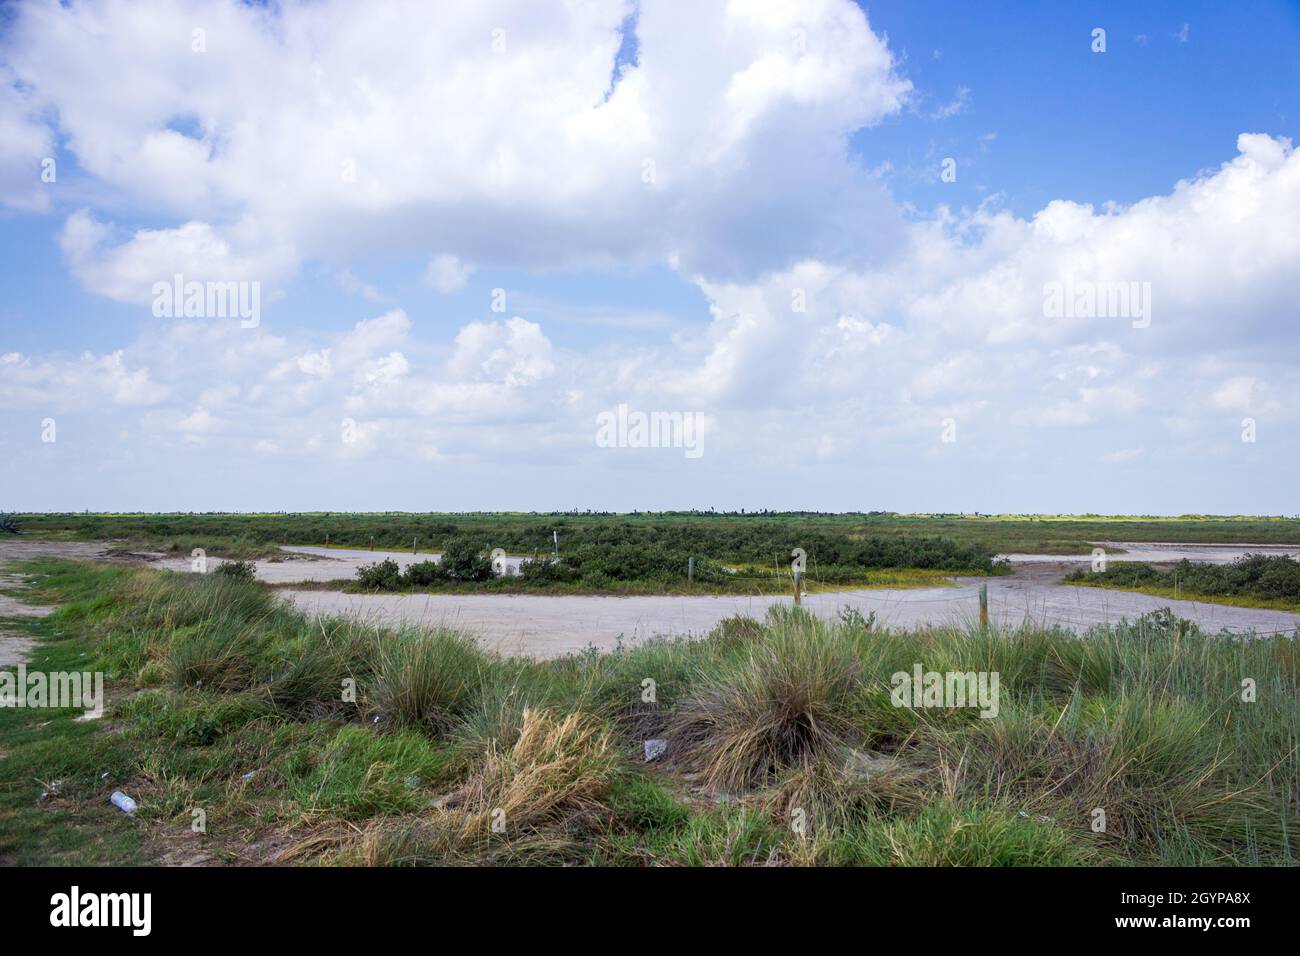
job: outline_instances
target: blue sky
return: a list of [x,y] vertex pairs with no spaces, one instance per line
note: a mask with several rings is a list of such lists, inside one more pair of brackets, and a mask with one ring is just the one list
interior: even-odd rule
[[[943,202],[977,204],[989,193],[1002,193],[1006,206],[1025,217],[1058,197],[1099,205],[1109,200],[1126,204],[1167,191],[1175,181],[1220,163],[1243,129],[1294,133],[1300,117],[1300,57],[1296,52],[1300,5],[1277,3],[1238,5],[1213,2],[1071,3],[904,2],[870,4],[872,26],[885,32],[926,99],[919,109],[931,113],[957,99],[960,88],[971,90],[965,110],[938,125],[904,113],[853,137],[864,157],[886,154],[898,165],[926,165],[931,153],[970,157],[970,172],[953,184],[893,184],[897,195],[925,209]],[[1106,55],[1093,54],[1086,39],[1098,25],[1107,30]],[[979,138],[990,132],[997,137],[982,150]]]
[[[1294,277],[1300,264],[1300,54],[1300,9],[1294,4],[1148,3],[994,4],[831,0],[709,7],[598,2],[576,11],[504,1],[458,10],[327,3],[265,7],[169,0],[147,11],[115,2],[10,5],[0,32],[0,269],[0,509],[475,509],[775,507],[835,510],[1294,513],[1287,475],[1298,462]],[[152,286],[180,272],[192,281],[256,284],[262,308],[254,328],[223,317],[154,315]],[[596,416],[620,405],[698,420],[706,451],[598,445]],[[1044,289],[1060,281],[1151,289],[1150,327],[1122,315],[1061,322],[1044,317]],[[1096,27],[1106,30],[1106,52],[1091,51]]]

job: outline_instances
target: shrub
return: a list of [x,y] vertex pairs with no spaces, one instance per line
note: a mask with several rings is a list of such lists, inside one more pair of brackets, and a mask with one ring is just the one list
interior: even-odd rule
[[473,582],[490,580],[495,576],[490,558],[481,551],[478,546],[465,539],[457,539],[448,544],[440,560],[446,577],[452,580]]
[[520,564],[520,574],[525,581],[539,583],[548,583],[572,581],[576,578],[576,571],[558,559],[542,555],[523,560]]
[[376,563],[360,566],[357,571],[357,579],[363,587],[374,590],[398,590],[403,582],[401,571],[397,563],[391,559],[385,559]]
[[412,564],[407,568],[405,579],[408,584],[416,587],[429,585],[438,581],[447,579],[446,569],[436,561],[426,561]]
[[232,579],[251,582],[255,580],[256,566],[254,561],[236,560],[234,561],[224,561],[215,569],[215,573]]
[[1283,555],[1247,554],[1226,565],[1195,563],[1184,559],[1165,572],[1149,564],[1134,562],[1115,562],[1099,573],[1081,569],[1070,574],[1065,580],[1071,583],[1097,584],[1121,588],[1140,588],[1149,587],[1184,591],[1190,594],[1217,596],[1253,597],[1268,600],[1300,601],[1300,562]]

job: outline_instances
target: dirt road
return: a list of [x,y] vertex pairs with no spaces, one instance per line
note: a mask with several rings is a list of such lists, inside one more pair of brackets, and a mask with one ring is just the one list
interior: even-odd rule
[[[500,595],[362,595],[339,592],[286,590],[284,594],[302,609],[315,614],[354,614],[381,623],[445,623],[477,634],[484,645],[504,652],[542,657],[558,656],[593,645],[603,650],[655,636],[702,634],[735,613],[761,618],[771,604],[792,604],[790,596],[636,596],[628,597]],[[1018,568],[1014,575],[994,578],[957,578],[955,587],[910,589],[870,589],[812,593],[805,597],[804,606],[821,616],[832,617],[847,605],[867,614],[874,612],[880,625],[905,628],[931,624],[960,623],[978,618],[978,586],[988,584],[990,616],[995,624],[1013,626],[1026,622],[1062,625],[1079,633],[1096,624],[1113,623],[1164,607],[1211,630],[1290,632],[1300,625],[1300,614],[1172,600],[1133,593],[1058,584],[1065,567],[1042,563]]]
[[[446,623],[477,635],[484,645],[509,653],[551,658],[592,646],[604,649],[653,637],[703,634],[727,616],[738,614],[761,618],[772,603],[790,604],[790,597],[729,595],[709,596],[365,595],[330,591],[285,589],[282,596],[312,614],[354,614],[379,623]],[[905,627],[961,622],[977,617],[979,585],[988,584],[990,615],[995,624],[1013,626],[1026,622],[1061,625],[1077,632],[1166,607],[1208,629],[1264,633],[1293,632],[1300,623],[1300,614],[1166,599],[1136,593],[1063,585],[1060,576],[1089,557],[1034,555],[1016,563],[1013,575],[990,578],[956,578],[952,587],[908,589],[866,589],[808,594],[804,604],[817,615],[833,616],[846,606],[871,614],[884,626]],[[269,582],[351,580],[357,566],[390,556],[401,564],[434,558],[434,553],[375,552],[295,548],[292,559],[257,562],[258,577]],[[1245,553],[1300,553],[1300,548],[1279,549],[1256,546],[1176,545],[1110,543],[1127,551],[1122,558],[1171,561],[1185,557],[1226,563]],[[0,560],[46,555],[104,558],[105,546],[86,543],[34,541],[0,538]],[[189,572],[189,559],[155,557],[152,565]],[[0,609],[14,606],[19,614],[41,612],[0,596]]]

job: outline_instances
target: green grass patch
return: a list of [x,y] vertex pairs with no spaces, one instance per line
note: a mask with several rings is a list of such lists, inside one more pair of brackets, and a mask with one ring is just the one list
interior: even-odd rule
[[[698,641],[670,640],[547,661],[500,658],[447,628],[383,628],[352,620],[311,620],[277,602],[266,587],[245,581],[67,561],[38,561],[25,567],[41,597],[64,606],[46,619],[19,625],[39,640],[30,667],[105,671],[110,709],[101,721],[77,722],[78,711],[0,710],[0,860],[16,863],[140,863],[196,854],[209,861],[396,864],[837,865],[1294,865],[1300,802],[1300,653],[1294,635],[1244,639],[1208,634],[1166,613],[1077,637],[1058,630],[936,627],[897,632],[854,614],[828,621],[779,605],[762,620],[732,618]],[[931,672],[999,674],[998,716],[982,718],[974,707],[895,707],[893,677],[918,665]],[[136,798],[141,810],[129,819],[107,803],[116,788]],[[648,765],[641,753],[646,738],[665,738],[667,753]],[[199,810],[207,832],[193,832]]]

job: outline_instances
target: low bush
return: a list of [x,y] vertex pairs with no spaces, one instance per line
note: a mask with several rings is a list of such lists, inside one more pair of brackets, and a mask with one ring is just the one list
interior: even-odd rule
[[1112,562],[1103,571],[1077,570],[1066,577],[1067,582],[1123,588],[1186,592],[1190,596],[1253,598],[1269,601],[1300,602],[1300,561],[1283,555],[1244,555],[1230,564],[1209,564],[1182,560],[1164,571],[1142,562]]
[[240,581],[255,581],[256,567],[255,561],[234,560],[232,561],[224,561],[216,568],[214,573]]
[[461,582],[478,582],[490,580],[495,576],[491,561],[481,548],[466,539],[456,539],[447,545],[439,562],[442,566],[443,572],[448,579]]
[[405,573],[403,583],[415,587],[427,586],[438,581],[448,580],[447,568],[435,561],[424,561],[409,565]]
[[576,580],[578,575],[574,569],[559,559],[551,556],[542,555],[520,561],[520,576],[529,583],[547,583],[568,582]]
[[360,566],[357,571],[357,579],[361,586],[370,590],[399,590],[404,583],[401,570],[397,562],[391,559],[385,559],[378,562]]

